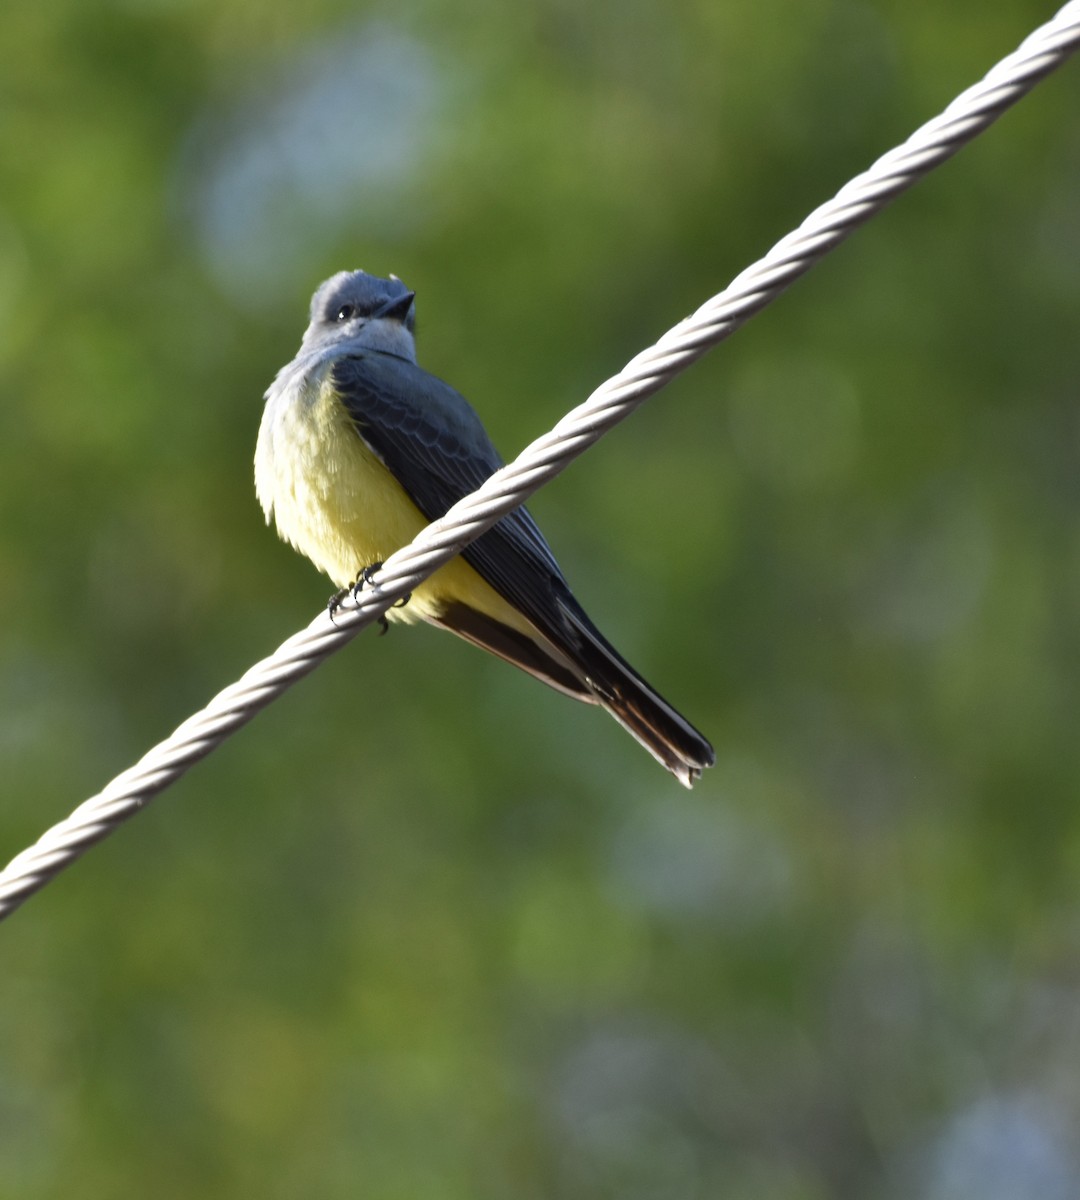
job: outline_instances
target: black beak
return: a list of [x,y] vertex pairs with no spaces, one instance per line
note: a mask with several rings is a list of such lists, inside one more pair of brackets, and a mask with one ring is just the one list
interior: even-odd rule
[[408,291],[404,295],[389,301],[373,314],[374,318],[401,321],[405,320],[415,297],[415,292]]

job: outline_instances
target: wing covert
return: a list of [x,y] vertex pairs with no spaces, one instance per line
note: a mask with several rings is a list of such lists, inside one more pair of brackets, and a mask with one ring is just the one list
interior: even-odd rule
[[[457,391],[409,361],[380,353],[356,353],[341,358],[332,366],[331,381],[346,407],[361,438],[387,467],[428,520],[440,518],[454,503],[480,486],[503,463],[473,409]],[[503,596],[543,630],[557,632],[561,641],[567,634],[562,612],[569,590],[552,553],[530,514],[520,507],[463,550],[463,557]]]

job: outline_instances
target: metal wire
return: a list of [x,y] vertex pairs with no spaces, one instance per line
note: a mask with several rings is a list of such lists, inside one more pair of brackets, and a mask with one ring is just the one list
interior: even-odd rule
[[119,826],[273,700],[377,618],[394,603],[559,472],[667,382],[742,325],[858,227],[984,129],[1080,46],[1080,0],[1071,0],[1054,17],[904,143],[882,156],[723,290],[634,359],[510,463],[421,532],[411,544],[391,556],[354,601],[341,606],[332,622],[325,612],[210,701],[208,705],[9,863],[0,874],[0,920],[7,916],[91,846]]

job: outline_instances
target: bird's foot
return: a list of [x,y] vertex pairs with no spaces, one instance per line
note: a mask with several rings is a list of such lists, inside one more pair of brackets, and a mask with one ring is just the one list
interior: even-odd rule
[[[361,590],[367,585],[384,564],[380,560],[364,567],[358,574],[355,582],[332,599],[331,603],[335,608],[350,591],[355,599]],[[380,629],[380,637],[388,632],[389,623],[384,613],[377,618]],[[412,597],[410,592],[396,601],[392,607],[404,607]]]
[[383,567],[383,561],[378,561],[364,567],[358,574],[354,583],[345,592],[351,591],[355,599],[364,586],[368,584],[377,572]]
[[334,621],[334,615],[341,605],[344,600],[350,593],[352,587],[346,587],[333,594],[328,600],[327,605],[327,612],[331,622],[337,624]]
[[[345,598],[351,595],[355,601],[362,589],[382,566],[382,562],[375,562],[363,568],[358,574],[354,582],[335,593],[328,599],[327,608],[328,614],[332,622],[335,613],[339,609]],[[380,622],[385,626],[385,619],[380,617]]]

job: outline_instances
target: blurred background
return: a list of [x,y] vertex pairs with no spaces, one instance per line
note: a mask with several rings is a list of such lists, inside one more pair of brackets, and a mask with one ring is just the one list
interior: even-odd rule
[[[1080,355],[1080,62],[1068,66],[537,496],[531,505],[585,606],[631,661],[715,741],[718,765],[687,795],[610,719],[427,627],[360,637],[0,928],[0,1194],[21,1197],[630,1198],[1058,1200],[1080,1196]],[[1053,12],[1052,3],[639,0],[619,4],[192,0],[53,0],[5,7],[0,22],[0,856],[5,862],[316,613],[332,587],[262,525],[250,466],[265,387],[298,346],[312,289],[337,268],[396,273],[418,292],[420,362],[470,397],[508,458],[982,73]]]

